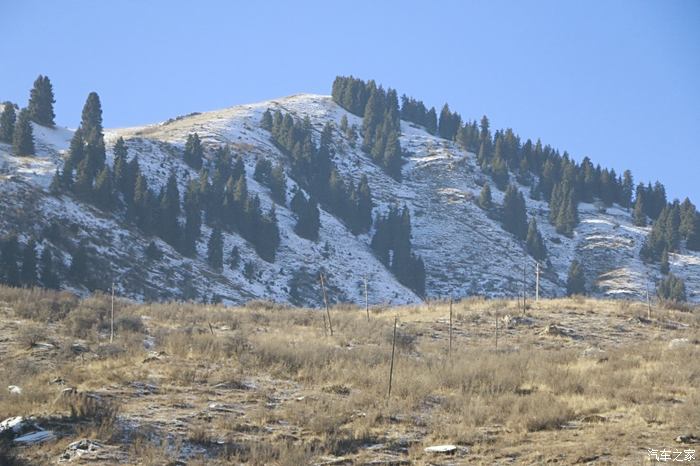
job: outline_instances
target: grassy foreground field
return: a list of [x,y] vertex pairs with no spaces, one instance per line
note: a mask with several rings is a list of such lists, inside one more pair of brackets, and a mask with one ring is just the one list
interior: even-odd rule
[[[413,464],[650,464],[649,450],[700,451],[700,373],[700,310],[653,309],[650,317],[645,303],[580,299],[542,300],[523,313],[516,301],[470,299],[454,303],[451,351],[448,302],[431,302],[418,307],[372,309],[368,318],[364,309],[347,306],[330,308],[333,337],[324,332],[324,311],[288,308],[260,302],[237,308],[176,303],[145,305],[116,301],[115,340],[110,344],[110,298],[100,295],[80,300],[66,293],[0,288],[0,380],[18,389],[0,389],[0,421],[13,416],[36,417],[33,421],[54,436],[40,444],[19,445],[7,435],[0,442],[0,464],[255,464],[302,465]],[[398,321],[391,398],[387,398],[395,317]],[[426,447],[447,444],[457,447],[448,453],[425,452]]]

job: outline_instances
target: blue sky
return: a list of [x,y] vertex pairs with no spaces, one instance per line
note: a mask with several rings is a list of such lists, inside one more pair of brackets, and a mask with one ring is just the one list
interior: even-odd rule
[[488,114],[494,128],[511,127],[524,138],[539,138],[580,160],[584,155],[619,172],[630,167],[637,181],[662,180],[671,196],[690,197],[700,205],[700,151],[697,142],[700,126],[700,2],[692,0],[624,1],[492,1],[404,2],[380,1],[317,2],[139,1],[22,1],[0,1],[3,35],[0,45],[0,99],[26,104],[29,88],[38,74],[47,74],[55,85],[57,124],[76,127],[86,95],[94,89],[101,95],[106,127],[128,126],[160,121],[177,115],[305,92],[328,94],[335,74],[349,74],[377,81],[439,108],[445,102],[470,120]]

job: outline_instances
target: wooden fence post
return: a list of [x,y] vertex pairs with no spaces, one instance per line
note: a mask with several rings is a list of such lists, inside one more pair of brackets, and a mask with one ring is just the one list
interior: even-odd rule
[[452,333],[453,321],[453,299],[454,298],[450,297],[449,310],[449,343],[448,354],[450,359],[451,359],[452,351],[452,339],[453,331]]
[[369,313],[368,294],[368,288],[367,277],[365,274],[364,278],[364,282],[365,300],[365,306],[366,310],[367,320],[369,323],[370,317]]
[[112,281],[111,294],[111,309],[110,330],[110,343],[112,343],[114,338],[114,281]]
[[329,308],[325,286],[324,282],[323,273],[320,273],[320,279],[325,307],[328,320],[328,326],[330,330],[330,335],[333,336],[333,330]]
[[397,323],[398,317],[395,317],[394,327],[393,331],[392,348],[391,360],[390,369],[388,389],[387,402],[388,403],[391,395],[393,378],[394,363],[395,351],[396,335]]

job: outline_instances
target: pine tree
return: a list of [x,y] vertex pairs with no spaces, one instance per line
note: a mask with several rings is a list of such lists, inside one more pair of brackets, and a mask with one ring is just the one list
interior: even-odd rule
[[507,231],[513,234],[518,238],[523,240],[526,239],[528,228],[525,201],[522,195],[515,185],[510,184],[507,189],[504,197],[502,219],[503,228]]
[[114,190],[112,176],[109,167],[105,166],[98,175],[95,181],[93,202],[104,211],[109,211],[112,209],[114,202]]
[[629,209],[632,205],[632,197],[634,189],[633,177],[630,170],[626,170],[623,174],[623,179],[621,187],[620,196],[620,204],[621,206]]
[[119,137],[113,148],[114,159],[113,166],[113,178],[115,190],[126,195],[128,191],[127,185],[129,180],[128,167],[128,151],[123,138]]
[[670,273],[657,284],[657,294],[661,299],[675,303],[685,302],[687,299],[686,288],[683,280],[672,273]]
[[20,272],[18,265],[18,260],[20,253],[20,249],[17,236],[13,234],[3,240],[0,244],[2,247],[0,253],[0,280],[3,280],[5,284],[16,287],[21,285]]
[[256,251],[260,257],[269,262],[274,262],[276,250],[280,242],[279,230],[277,222],[275,205],[273,204],[265,217],[261,221],[261,229],[255,243]]
[[669,258],[668,249],[664,249],[661,256],[660,265],[660,272],[665,275],[669,273],[670,269]]
[[257,181],[262,184],[269,185],[272,168],[272,164],[269,159],[263,157],[259,157],[256,162],[254,170],[253,178]]
[[479,205],[483,210],[489,210],[493,207],[491,191],[490,187],[488,183],[484,183],[484,184],[480,193],[479,201]]
[[238,247],[234,245],[231,250],[229,256],[229,260],[228,262],[231,269],[233,270],[237,269],[240,262],[241,257],[240,256],[240,251]]
[[286,201],[286,178],[283,167],[279,164],[275,165],[270,174],[269,186],[273,200],[281,205],[285,205]]
[[29,239],[23,250],[20,276],[20,280],[23,286],[28,287],[32,287],[36,285],[37,281],[37,259],[36,244],[34,239]]
[[13,138],[16,116],[14,104],[6,101],[3,105],[3,110],[1,115],[0,113],[0,142],[4,142],[10,144],[13,142]]
[[344,113],[341,118],[339,128],[341,132],[346,133],[347,133],[348,129],[349,129],[349,125],[347,117]]
[[31,125],[28,111],[24,109],[20,111],[20,112],[15,125],[13,136],[13,153],[17,156],[26,156],[33,155],[35,151],[32,126]]
[[88,141],[93,138],[97,137],[103,133],[102,118],[102,110],[99,95],[95,92],[90,92],[83,107],[82,111],[81,124],[80,126],[83,132],[84,136]]
[[271,131],[273,123],[272,120],[272,115],[269,108],[263,113],[263,115],[261,121],[261,127],[267,131]]
[[213,229],[208,242],[207,261],[212,268],[219,271],[223,265],[223,241],[221,229],[219,226],[215,226]]
[[160,231],[160,235],[165,241],[176,249],[180,249],[180,225],[178,219],[180,212],[180,199],[176,175],[171,173],[166,184],[165,190],[160,200],[160,207],[161,219],[159,227]]
[[643,201],[643,197],[638,194],[636,198],[635,204],[633,212],[633,223],[637,226],[643,227],[647,225],[647,223]]
[[367,232],[370,228],[372,223],[372,212],[373,204],[371,190],[367,176],[363,174],[358,185],[357,194],[357,233]]
[[526,246],[529,254],[537,261],[543,261],[546,259],[547,251],[542,237],[537,227],[537,223],[534,217],[530,221],[526,241]]
[[567,294],[568,296],[577,295],[582,295],[586,293],[584,273],[581,264],[577,260],[573,260],[569,268],[566,286]]
[[192,134],[189,134],[185,146],[183,160],[191,167],[196,170],[201,169],[203,161],[203,150],[200,138],[196,132]]
[[27,109],[28,109],[31,120],[40,125],[51,127],[55,125],[54,121],[55,117],[53,106],[55,102],[52,86],[48,77],[40,75],[35,81],[30,93],[30,97]]
[[40,259],[40,277],[42,285],[46,288],[51,289],[58,289],[60,285],[59,278],[55,271],[51,252],[49,248],[45,246],[42,251]]
[[85,156],[85,142],[83,136],[83,130],[79,127],[74,133],[70,143],[68,156],[67,160],[70,164],[71,167],[76,168],[84,160]]
[[435,108],[431,106],[431,109],[427,112],[425,125],[426,129],[430,134],[435,135],[437,132],[438,125],[437,120],[437,114]]
[[196,253],[196,243],[200,236],[201,232],[201,209],[199,188],[199,184],[196,180],[192,180],[188,185],[187,189],[184,196],[184,201],[185,223],[183,235],[183,252],[185,255],[192,256]]
[[79,283],[83,282],[88,275],[88,263],[87,252],[84,244],[80,243],[73,252],[71,263],[68,273],[70,278],[75,282]]

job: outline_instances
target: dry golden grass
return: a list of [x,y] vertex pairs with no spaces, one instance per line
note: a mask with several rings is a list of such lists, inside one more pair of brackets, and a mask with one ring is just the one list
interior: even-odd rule
[[[54,461],[70,441],[87,436],[115,447],[112,460],[135,464],[164,464],[184,459],[190,464],[317,464],[346,458],[350,465],[378,461],[473,464],[540,464],[553,461],[569,465],[592,457],[611,464],[638,464],[647,458],[645,448],[674,448],[674,437],[687,433],[700,434],[700,319],[698,310],[654,309],[648,322],[646,303],[581,299],[549,300],[533,303],[524,314],[515,301],[468,299],[453,304],[453,344],[449,353],[449,303],[434,301],[418,306],[373,310],[368,322],[364,310],[349,305],[331,309],[335,336],[325,336],[323,313],[260,302],[237,308],[176,303],[139,305],[118,301],[116,342],[109,344],[108,297],[98,295],[84,300],[45,291],[0,288],[0,330],[2,334],[0,379],[23,388],[21,396],[0,391],[0,417],[35,415],[60,435],[57,441],[17,451],[20,457],[41,464]],[[57,404],[57,394],[66,386],[101,397],[105,405],[93,405],[81,398]],[[450,443],[466,447],[453,458],[431,457],[422,450],[428,445]],[[387,397],[394,317],[399,323],[391,399]],[[569,332],[565,336],[542,333],[552,323]],[[670,340],[687,338],[689,343],[670,349]],[[71,347],[78,341],[90,350],[82,354]],[[44,341],[55,345],[50,350],[36,345]],[[67,385],[49,384],[59,376]],[[495,332],[499,321],[498,350]]]

